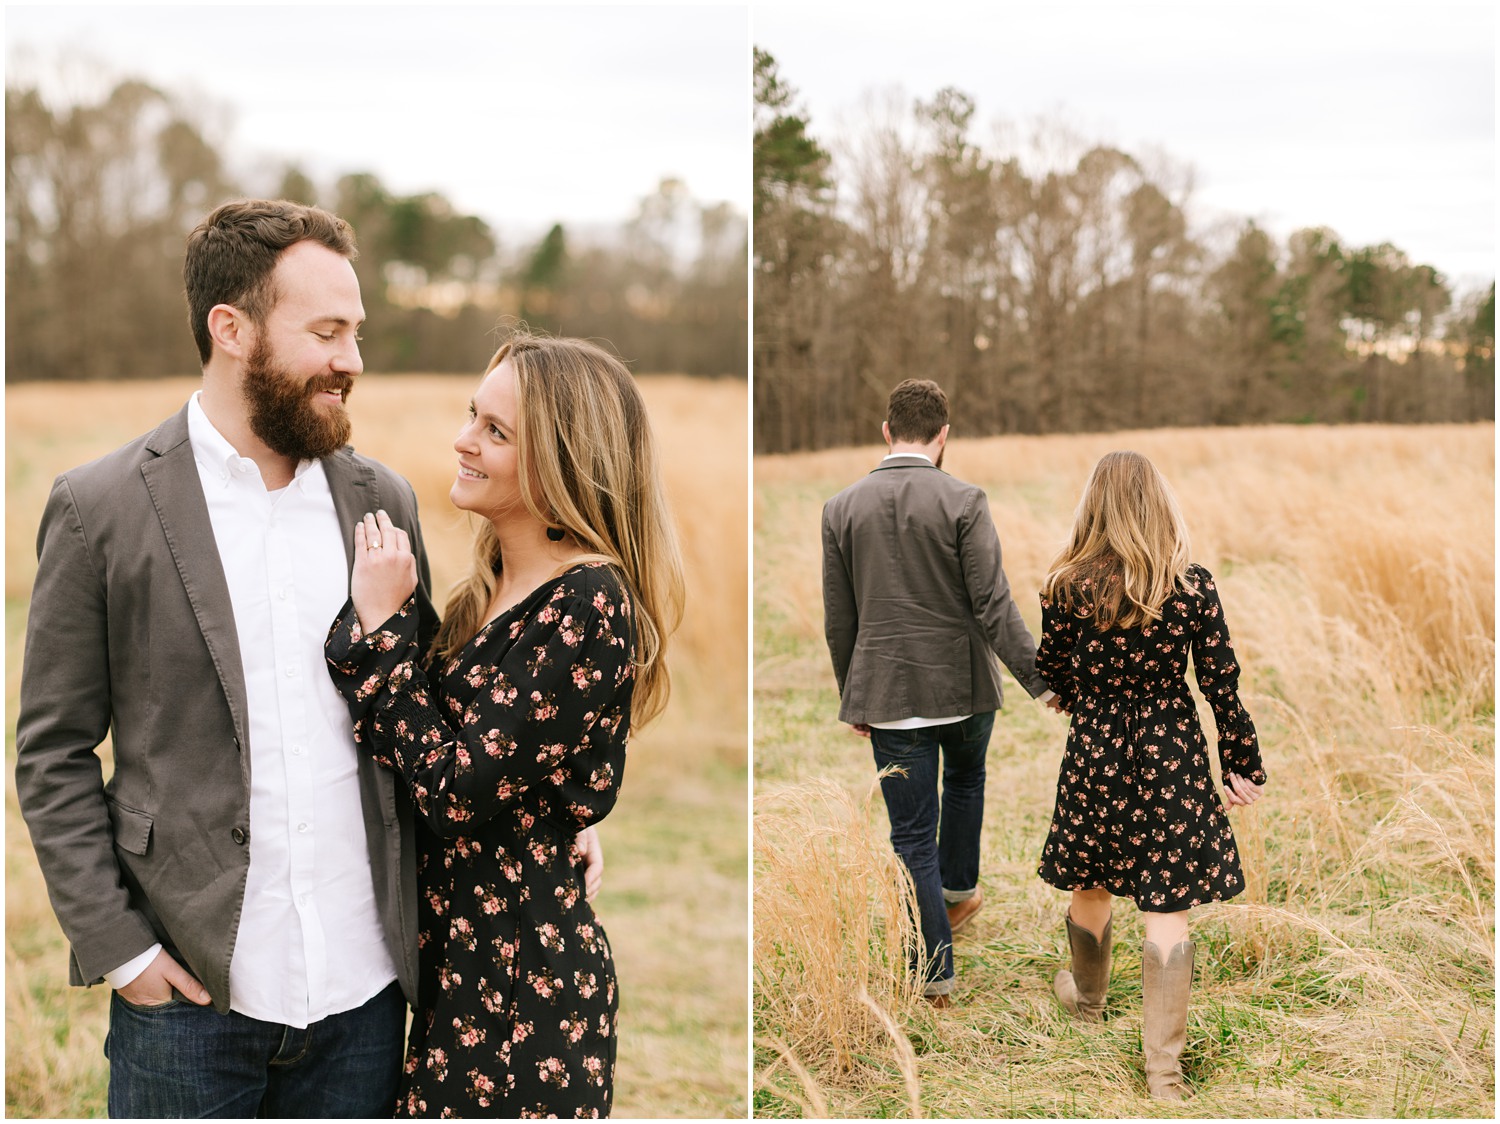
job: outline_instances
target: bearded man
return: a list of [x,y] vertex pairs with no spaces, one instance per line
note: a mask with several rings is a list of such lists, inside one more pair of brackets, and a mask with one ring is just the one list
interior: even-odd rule
[[[389,1117],[402,1057],[406,1000],[416,997],[415,877],[409,802],[394,776],[355,751],[346,708],[325,671],[322,640],[348,594],[355,522],[381,508],[410,535],[419,565],[422,611],[434,621],[414,494],[406,480],[350,449],[346,398],[362,370],[357,334],[363,319],[352,228],[331,213],[285,201],[241,200],[220,206],[189,235],[184,272],[191,322],[203,366],[202,389],[150,434],[56,479],[38,534],[39,568],[30,606],[17,733],[17,791],[54,909],[70,944],[72,984],[110,983],[110,1116]],[[106,785],[97,749],[112,729],[114,774]]]

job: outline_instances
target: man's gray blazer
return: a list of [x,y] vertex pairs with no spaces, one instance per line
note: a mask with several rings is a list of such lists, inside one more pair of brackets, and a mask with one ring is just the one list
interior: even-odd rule
[[[189,437],[186,408],[145,437],[56,479],[39,529],[37,574],[30,606],[17,728],[16,789],[55,912],[71,947],[70,983],[92,984],[159,941],[205,985],[221,1013],[230,1009],[229,974],[249,866],[249,755],[246,692],[232,606]],[[359,778],[378,910],[403,990],[410,1000],[416,994],[416,896],[410,801],[392,773],[361,756]],[[411,485],[388,469],[345,448],[322,461],[352,565],[352,527],[364,513],[383,507],[411,536],[420,574],[419,601],[430,620],[429,578]],[[112,732],[114,773],[106,785],[96,748]]]
[[1011,596],[986,495],[979,487],[956,480],[920,456],[897,456],[827,502],[822,519],[825,632],[841,696],[840,720],[854,725],[914,717],[943,718],[997,710],[1003,701],[996,655],[1033,698],[1047,690],[1035,668],[1035,644]]

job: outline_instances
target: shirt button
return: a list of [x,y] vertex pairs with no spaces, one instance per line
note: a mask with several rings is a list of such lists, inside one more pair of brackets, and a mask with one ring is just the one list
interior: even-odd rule
[[299,833],[306,833],[309,829],[309,825],[305,823],[299,823],[297,829]]
[[297,673],[297,669],[295,665],[286,667],[285,674],[288,677],[294,677]]
[[300,756],[303,751],[301,745],[293,745],[290,750],[294,756]]

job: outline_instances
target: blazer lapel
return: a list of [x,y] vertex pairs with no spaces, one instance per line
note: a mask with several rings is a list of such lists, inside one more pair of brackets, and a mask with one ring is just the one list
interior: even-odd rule
[[142,464],[141,471],[176,566],[226,696],[242,750],[248,745],[247,697],[233,609],[188,433],[187,407],[163,424],[147,440],[147,449],[158,456]]
[[[322,463],[340,526],[350,575],[354,560],[353,527],[364,514],[378,510],[382,505],[377,477],[372,467],[355,459],[351,446],[324,458]],[[372,841],[383,837],[399,864],[404,838],[399,827],[395,773],[377,766],[369,754],[359,753],[357,763],[365,809],[367,835]]]
[[354,560],[353,533],[354,525],[364,514],[378,510],[381,506],[377,477],[372,468],[356,461],[349,446],[323,459],[322,463],[340,526],[343,530],[343,541],[348,568],[351,575]]

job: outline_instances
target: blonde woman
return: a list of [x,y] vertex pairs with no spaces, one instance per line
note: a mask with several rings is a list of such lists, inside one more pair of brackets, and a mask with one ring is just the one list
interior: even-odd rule
[[610,1110],[615,1053],[616,982],[608,942],[586,898],[575,835],[608,814],[621,784],[627,735],[661,711],[669,692],[664,645],[680,619],[683,596],[681,564],[660,484],[651,429],[635,381],[617,360],[586,341],[517,336],[492,357],[457,440],[452,502],[478,517],[473,572],[453,593],[430,653],[420,651],[415,565],[406,536],[378,511],[356,526],[352,599],[327,642],[329,664],[351,710],[360,747],[406,780],[418,814],[419,994],[396,1111],[409,1116],[604,1116]]
[[1232,898],[1245,888],[1234,836],[1211,776],[1208,750],[1185,677],[1190,653],[1199,686],[1215,716],[1225,801],[1231,806],[1253,804],[1265,783],[1255,728],[1237,696],[1239,670],[1212,575],[1191,561],[1186,527],[1168,483],[1146,458],[1134,452],[1113,452],[1097,463],[1078,508],[1070,542],[1051,566],[1042,595],[1043,635],[1037,653],[1038,670],[1072,720],[1060,773],[1053,819],[1038,871],[1044,881],[1072,893],[1066,921],[1072,966],[1057,973],[1053,988],[1065,1009],[1083,1021],[1102,1017],[1110,974],[1112,896],[1129,897],[1144,914],[1143,1036],[1148,1092],[1156,1099],[1181,1100],[1189,1094],[1180,1065],[1195,948],[1188,936],[1188,911],[1198,904]]

